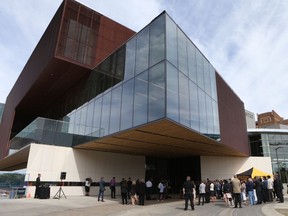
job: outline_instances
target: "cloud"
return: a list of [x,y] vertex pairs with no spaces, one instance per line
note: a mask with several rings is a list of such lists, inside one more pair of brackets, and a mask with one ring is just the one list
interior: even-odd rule
[[251,111],[257,113],[267,112],[273,109],[283,117],[288,118],[287,101],[287,84],[285,84],[288,77],[286,70],[288,66],[287,56],[288,42],[288,1],[270,1],[266,0],[252,1],[245,0],[235,1],[227,1],[223,0],[215,1],[204,0],[200,1],[183,1],[184,7],[176,7],[177,0],[173,0],[174,4],[168,6],[168,12],[171,11],[172,17],[203,53],[244,103],[246,108]]
[[2,29],[0,37],[0,50],[1,54],[0,67],[0,102],[5,103],[7,97],[14,84],[27,61],[41,37],[61,2],[60,0],[51,2],[47,1],[29,0],[25,1],[9,0],[3,0],[0,5],[0,22]]
[[[288,1],[274,1],[264,0],[254,1],[246,0],[232,1],[220,0],[216,1],[204,0],[171,0],[167,1],[161,0],[121,0],[98,1],[92,0],[79,0],[79,2],[120,23],[136,31],[140,30],[165,9],[170,15],[209,60],[244,103],[247,109],[256,113],[267,112],[273,109],[282,116],[288,118],[287,101],[287,87],[286,81],[288,77],[286,70],[288,66],[287,57],[288,39]],[[27,0],[23,1],[15,0],[4,0],[0,6],[0,23],[4,30],[0,35],[0,52],[6,54],[1,56],[0,65],[0,102],[4,102],[18,76],[62,1],[58,0]]]

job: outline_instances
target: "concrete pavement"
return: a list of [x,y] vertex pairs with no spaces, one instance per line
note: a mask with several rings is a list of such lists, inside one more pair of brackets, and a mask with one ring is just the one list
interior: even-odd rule
[[169,216],[180,216],[191,215],[204,216],[211,215],[224,216],[231,215],[235,216],[239,215],[244,216],[256,215],[263,216],[275,216],[288,215],[288,199],[283,203],[279,203],[273,202],[273,203],[251,206],[245,206],[244,204],[242,209],[225,206],[224,201],[222,200],[218,200],[214,203],[205,204],[204,206],[195,206],[195,211],[187,210],[189,211],[184,211],[184,200],[180,199],[168,199],[161,202],[154,200],[145,202],[145,206],[122,205],[120,202],[120,197],[114,200],[106,199],[105,202],[98,202],[96,197],[90,196],[91,197],[81,196],[72,196],[70,197],[58,199],[35,199],[31,198],[15,199],[0,199],[0,215],[3,216],[68,216],[90,216],[94,215],[101,216],[158,216],[162,215]]

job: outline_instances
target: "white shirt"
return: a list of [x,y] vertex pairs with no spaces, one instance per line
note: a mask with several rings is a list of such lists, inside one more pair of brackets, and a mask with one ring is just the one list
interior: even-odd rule
[[210,185],[210,191],[214,191],[214,183],[211,182]]
[[91,186],[91,182],[88,180],[86,180],[85,185],[86,186],[90,187]]
[[149,179],[146,183],[146,187],[148,188],[152,187],[152,183]]
[[200,194],[204,194],[207,192],[205,191],[206,185],[202,182],[199,186],[199,192]]
[[269,189],[273,189],[273,180],[274,179],[270,178],[267,180],[267,188]]

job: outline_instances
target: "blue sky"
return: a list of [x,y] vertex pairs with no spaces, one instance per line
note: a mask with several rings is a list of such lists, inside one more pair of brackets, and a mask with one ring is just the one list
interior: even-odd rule
[[[257,114],[274,110],[282,117],[288,118],[288,99],[287,95],[288,89],[287,85],[288,75],[288,1],[268,0],[239,0],[235,1],[219,0],[215,1],[209,0],[107,0],[79,0],[79,2],[120,23],[136,31],[140,30],[165,9],[169,14],[198,47],[229,85],[245,104],[245,108]],[[1,27],[0,40],[0,102],[5,104],[6,98],[39,40],[62,1],[58,0],[2,0],[0,6],[0,23]]]

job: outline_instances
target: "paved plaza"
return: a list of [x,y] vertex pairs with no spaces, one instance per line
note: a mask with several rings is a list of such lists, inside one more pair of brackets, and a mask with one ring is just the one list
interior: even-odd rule
[[162,215],[169,216],[179,216],[190,215],[205,216],[210,215],[225,216],[229,215],[238,216],[248,216],[252,215],[259,216],[272,216],[288,215],[288,199],[283,203],[279,203],[275,202],[271,203],[252,206],[246,206],[244,204],[242,209],[225,206],[224,201],[222,200],[218,200],[214,203],[205,204],[204,206],[195,206],[195,210],[188,209],[188,211],[184,211],[184,200],[180,199],[168,199],[161,202],[154,200],[145,202],[145,206],[122,205],[119,197],[114,200],[106,199],[105,202],[98,202],[96,197],[92,196],[88,197],[84,196],[71,196],[71,197],[56,199],[35,199],[31,198],[13,199],[0,199],[0,215],[3,216],[78,216],[125,216],[158,216]]

